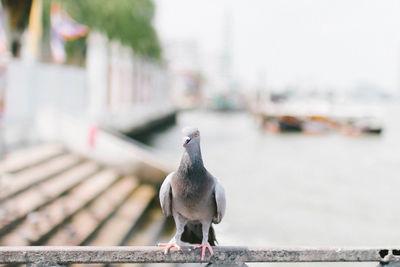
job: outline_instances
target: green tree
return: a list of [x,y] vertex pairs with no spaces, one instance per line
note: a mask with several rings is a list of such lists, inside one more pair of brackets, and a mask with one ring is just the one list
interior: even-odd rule
[[[86,25],[107,35],[110,40],[118,40],[123,44],[131,47],[137,53],[149,58],[160,61],[162,57],[162,50],[158,36],[152,24],[155,8],[152,0],[119,0],[115,1],[105,0],[64,0],[60,2],[62,6],[75,21]],[[67,52],[69,56],[78,56],[85,53],[84,43],[86,38],[82,38],[75,41],[68,42],[67,47]],[[46,39],[49,40],[50,26],[50,10],[51,0],[44,0],[44,10],[43,14],[44,32],[48,34]]]

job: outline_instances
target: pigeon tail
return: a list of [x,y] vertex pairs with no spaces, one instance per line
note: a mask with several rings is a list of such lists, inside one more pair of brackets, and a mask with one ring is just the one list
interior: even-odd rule
[[[199,223],[189,223],[185,225],[184,231],[181,237],[181,241],[193,244],[201,244],[203,235],[202,232],[202,224],[198,222]],[[208,241],[211,246],[215,246],[217,241],[216,239],[215,232],[212,226],[212,224],[209,229],[209,232]]]

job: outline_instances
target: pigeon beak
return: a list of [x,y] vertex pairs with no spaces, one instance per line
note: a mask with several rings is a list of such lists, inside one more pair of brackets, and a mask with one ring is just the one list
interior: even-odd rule
[[187,136],[186,135],[183,139],[184,142],[183,145],[185,148],[187,145],[191,140],[191,138]]

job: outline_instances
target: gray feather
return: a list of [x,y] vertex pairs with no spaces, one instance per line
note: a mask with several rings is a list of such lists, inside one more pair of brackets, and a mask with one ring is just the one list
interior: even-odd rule
[[162,184],[160,189],[159,196],[161,206],[163,213],[167,216],[171,216],[172,214],[172,197],[171,192],[172,194],[171,187],[171,181],[172,177],[174,174],[174,172],[171,172],[166,178]]
[[216,205],[216,211],[217,209],[216,215],[213,219],[213,223],[217,223],[216,224],[220,223],[225,213],[226,206],[226,202],[225,193],[224,189],[218,181],[216,180],[215,184],[214,193]]

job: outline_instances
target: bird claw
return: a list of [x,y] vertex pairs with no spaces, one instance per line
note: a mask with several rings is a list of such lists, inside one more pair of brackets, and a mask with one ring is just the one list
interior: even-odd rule
[[168,251],[171,249],[169,248],[175,247],[179,250],[181,250],[181,247],[175,243],[160,243],[156,246],[166,247],[164,251],[165,256],[167,253],[168,255]]
[[205,256],[206,249],[208,249],[211,255],[215,255],[214,254],[212,247],[208,244],[198,244],[200,245],[196,245],[195,244],[194,249],[197,248],[201,247],[202,249],[201,260],[204,260]]

